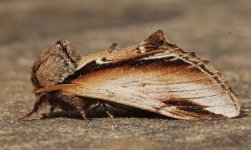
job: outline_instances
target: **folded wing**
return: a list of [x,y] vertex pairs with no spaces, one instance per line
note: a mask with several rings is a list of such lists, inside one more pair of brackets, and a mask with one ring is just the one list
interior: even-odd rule
[[204,71],[202,66],[193,66],[188,62],[177,57],[177,55],[167,50],[166,52],[140,58],[140,59],[125,63],[118,66],[108,66],[102,69],[84,74],[75,79],[69,83],[75,86],[69,86],[66,88],[62,88],[66,91],[82,96],[101,99],[112,102],[126,105],[154,112],[171,117],[181,119],[194,119],[199,118],[203,119],[218,118],[229,118],[237,116],[239,113],[239,107],[238,100],[226,83],[217,81],[221,78],[220,74],[211,75]]

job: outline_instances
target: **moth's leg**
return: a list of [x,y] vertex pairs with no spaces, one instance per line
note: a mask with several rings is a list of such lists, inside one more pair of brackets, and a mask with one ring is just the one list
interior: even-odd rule
[[105,103],[102,103],[102,105],[104,108],[106,112],[106,113],[111,119],[115,117],[109,112],[109,111]]
[[62,95],[61,94],[60,99],[69,104],[80,112],[84,120],[88,123],[91,121],[87,118],[86,113],[84,109],[86,107],[85,103],[82,98],[79,97],[74,95]]
[[91,109],[94,111],[101,106],[101,104],[98,100],[98,103],[93,106],[91,106]]
[[77,107],[78,111],[80,111],[81,114],[84,120],[88,123],[91,121],[87,118],[85,110],[81,107]]
[[115,118],[114,117],[109,111],[105,103],[103,102],[98,101],[98,103],[90,109],[94,110],[92,111],[94,111],[102,105],[103,106],[105,110],[107,115],[111,118]]
[[49,117],[53,115],[54,111],[54,109],[57,107],[55,105],[51,104],[51,106],[49,112],[45,113],[42,113],[42,117]]
[[29,117],[34,113],[38,111],[39,107],[47,100],[48,100],[49,97],[48,94],[41,94],[43,95],[39,95],[36,101],[35,102],[35,103],[32,110],[27,114],[26,115],[21,117],[16,120],[20,121],[23,120]]

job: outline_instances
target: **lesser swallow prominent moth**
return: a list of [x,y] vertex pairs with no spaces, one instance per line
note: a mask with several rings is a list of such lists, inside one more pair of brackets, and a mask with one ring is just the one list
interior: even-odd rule
[[39,58],[35,62],[32,68],[31,79],[37,99],[31,112],[19,119],[27,118],[37,111],[42,104],[47,102],[51,107],[49,112],[43,115],[51,115],[56,107],[65,110],[78,110],[86,121],[88,121],[85,110],[91,106],[98,103],[105,107],[107,114],[111,116],[105,105],[118,106],[126,106],[144,110],[156,113],[173,118],[190,120],[195,119],[215,119],[230,118],[238,116],[240,112],[240,107],[239,100],[224,78],[208,61],[200,59],[194,52],[186,52],[177,46],[169,42],[162,30],[158,30],[138,45],[132,47],[119,49],[115,44],[109,49],[81,57],[76,49],[70,45],[68,41],[62,40],[58,41],[43,51]]

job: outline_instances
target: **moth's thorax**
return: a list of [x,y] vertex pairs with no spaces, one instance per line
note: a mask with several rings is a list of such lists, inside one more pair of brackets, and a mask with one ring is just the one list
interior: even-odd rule
[[77,66],[77,62],[80,60],[80,56],[78,52],[75,48],[70,46],[68,41],[62,40],[60,40],[55,43],[48,48],[44,50],[37,60],[35,62],[33,65],[31,78],[32,82],[35,87],[36,88],[45,87],[57,84],[62,82],[67,77],[75,72]]

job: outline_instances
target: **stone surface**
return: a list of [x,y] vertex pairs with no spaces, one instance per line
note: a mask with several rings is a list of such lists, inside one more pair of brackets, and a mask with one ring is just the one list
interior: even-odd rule
[[[157,0],[119,1],[113,0],[104,2],[98,0],[88,1],[67,1],[57,0],[53,1],[47,0],[42,1],[24,0],[0,0],[0,68],[0,149],[136,149],[225,149],[251,149],[251,116],[251,41],[251,30],[250,26],[251,18],[251,6],[249,0],[196,0],[192,1],[186,0]],[[226,120],[213,120],[189,121],[168,119],[150,115],[122,115],[112,120],[103,115],[101,110],[88,115],[93,119],[88,127],[78,113],[65,114],[60,112],[55,118],[41,120],[39,115],[34,115],[29,121],[17,122],[16,118],[30,110],[34,102],[30,80],[30,68],[33,62],[42,50],[58,39],[65,38],[73,44],[84,54],[108,48],[112,42],[118,42],[120,47],[130,46],[138,43],[159,28],[163,29],[167,34],[171,42],[176,44],[188,51],[193,50],[200,56],[209,60],[223,73],[241,99],[242,109],[242,115],[238,118]]]

